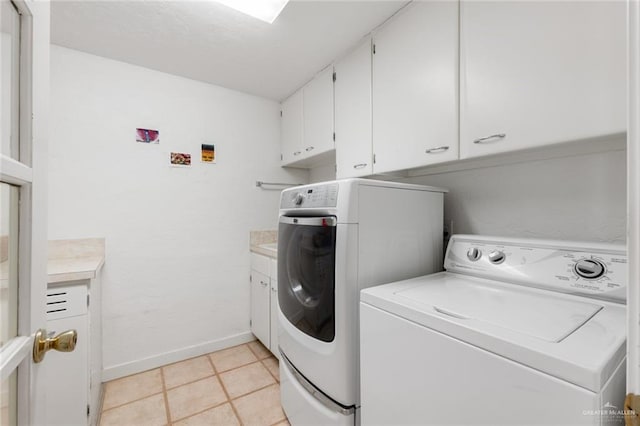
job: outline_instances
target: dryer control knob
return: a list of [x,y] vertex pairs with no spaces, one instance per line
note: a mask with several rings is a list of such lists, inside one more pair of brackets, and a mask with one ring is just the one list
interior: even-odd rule
[[588,279],[594,279],[598,278],[604,274],[606,268],[605,268],[604,264],[597,260],[591,259],[583,259],[576,262],[574,268],[576,274],[583,278]]
[[488,258],[489,256],[489,261],[494,264],[499,264],[505,261],[506,257],[506,256],[503,252],[498,250],[493,250],[495,251],[490,252]]
[[302,193],[298,193],[294,196],[293,200],[296,205],[301,205],[303,202],[305,198],[305,197]]
[[467,256],[470,261],[474,262],[480,259],[482,255],[482,253],[480,249],[476,248],[470,248],[467,252]]

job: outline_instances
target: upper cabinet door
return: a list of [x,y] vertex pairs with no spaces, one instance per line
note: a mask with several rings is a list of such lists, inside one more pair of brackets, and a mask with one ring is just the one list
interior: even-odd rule
[[281,104],[281,109],[282,113],[281,122],[281,144],[282,164],[287,165],[302,158],[303,132],[303,90],[299,90]]
[[304,98],[304,133],[303,156],[311,156],[332,150],[335,146],[333,138],[334,128],[334,97],[333,74],[333,67],[331,66],[324,70],[303,88]]
[[410,4],[374,35],[373,76],[373,148],[375,156],[374,172],[378,173],[415,167],[458,159],[458,3],[447,1],[421,1]]
[[461,4],[461,158],[465,158],[611,134],[625,131],[626,64],[625,47],[625,1],[484,2],[468,1]]
[[335,118],[337,177],[342,178],[365,176],[373,174],[372,155],[372,127],[371,110],[372,106],[371,89],[372,78],[371,47],[371,39],[368,40],[360,46],[345,58],[335,65],[336,80],[335,85]]

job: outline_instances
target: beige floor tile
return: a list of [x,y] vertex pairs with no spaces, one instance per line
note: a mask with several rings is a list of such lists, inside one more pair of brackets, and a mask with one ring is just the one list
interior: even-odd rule
[[270,357],[270,358],[265,359],[262,361],[263,363],[266,367],[275,377],[278,382],[280,377],[279,372],[279,364],[278,360],[274,357]]
[[178,420],[220,404],[227,400],[226,396],[217,378],[214,376],[178,387],[167,391],[168,402],[172,421]]
[[258,341],[254,341],[247,344],[250,348],[258,358],[259,359],[263,359],[267,358],[273,354],[260,342]]
[[247,345],[242,345],[215,352],[209,355],[217,371],[219,372],[228,370],[257,361],[257,359],[251,350],[249,349]]
[[153,370],[126,377],[112,381],[106,383],[103,407],[104,410],[155,394],[163,391],[160,369]]
[[236,369],[222,373],[219,375],[231,399],[245,394],[269,385],[275,383],[275,381],[269,372],[259,361],[252,364]]
[[102,412],[100,426],[120,426],[124,425],[149,426],[158,426],[167,424],[166,413],[163,394],[158,394],[144,399],[107,410]]
[[280,422],[273,426],[290,426],[290,423],[286,419],[281,422]]
[[249,426],[272,425],[286,418],[280,404],[280,392],[279,385],[275,384],[266,388],[239,398],[232,402],[236,409],[240,418],[244,425]]
[[210,425],[233,426],[239,426],[240,422],[236,416],[230,403],[226,403],[222,405],[185,419],[181,421],[173,423],[174,426],[199,426]]
[[162,368],[167,389],[170,389],[180,385],[208,377],[214,374],[211,364],[205,355],[201,357],[195,358],[169,365]]

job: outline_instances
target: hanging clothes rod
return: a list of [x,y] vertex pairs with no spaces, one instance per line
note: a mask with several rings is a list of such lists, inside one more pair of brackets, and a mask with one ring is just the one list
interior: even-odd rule
[[303,185],[304,184],[298,183],[286,183],[274,182],[256,181],[256,187],[260,187],[261,188],[264,186],[278,186],[291,187]]

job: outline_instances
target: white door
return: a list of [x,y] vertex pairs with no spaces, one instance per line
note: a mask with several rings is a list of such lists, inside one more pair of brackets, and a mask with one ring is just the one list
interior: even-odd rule
[[626,128],[626,1],[557,1],[491,2],[463,1],[461,5],[461,99],[460,158],[466,158],[624,132]]
[[303,87],[304,135],[303,149],[302,156],[308,157],[332,150],[335,146],[333,138],[334,126],[334,100],[333,67],[331,66],[320,72],[310,83]]
[[35,331],[45,327],[46,256],[47,239],[46,224],[46,181],[49,60],[49,3],[45,1],[21,0],[1,0],[1,20],[0,71],[1,87],[0,216],[0,425],[22,424],[27,425],[46,424],[43,364],[35,364],[32,358]]
[[374,35],[373,76],[373,149],[375,156],[374,173],[382,173],[458,159],[458,3],[451,1],[419,1],[409,5]]
[[336,78],[335,85],[335,118],[337,179],[365,176],[373,174],[372,147],[372,104],[371,91],[372,75],[371,40],[367,39],[364,43],[335,65]]
[[286,100],[282,102],[281,109],[281,145],[282,165],[287,165],[302,158],[303,130],[303,91],[300,89]]

